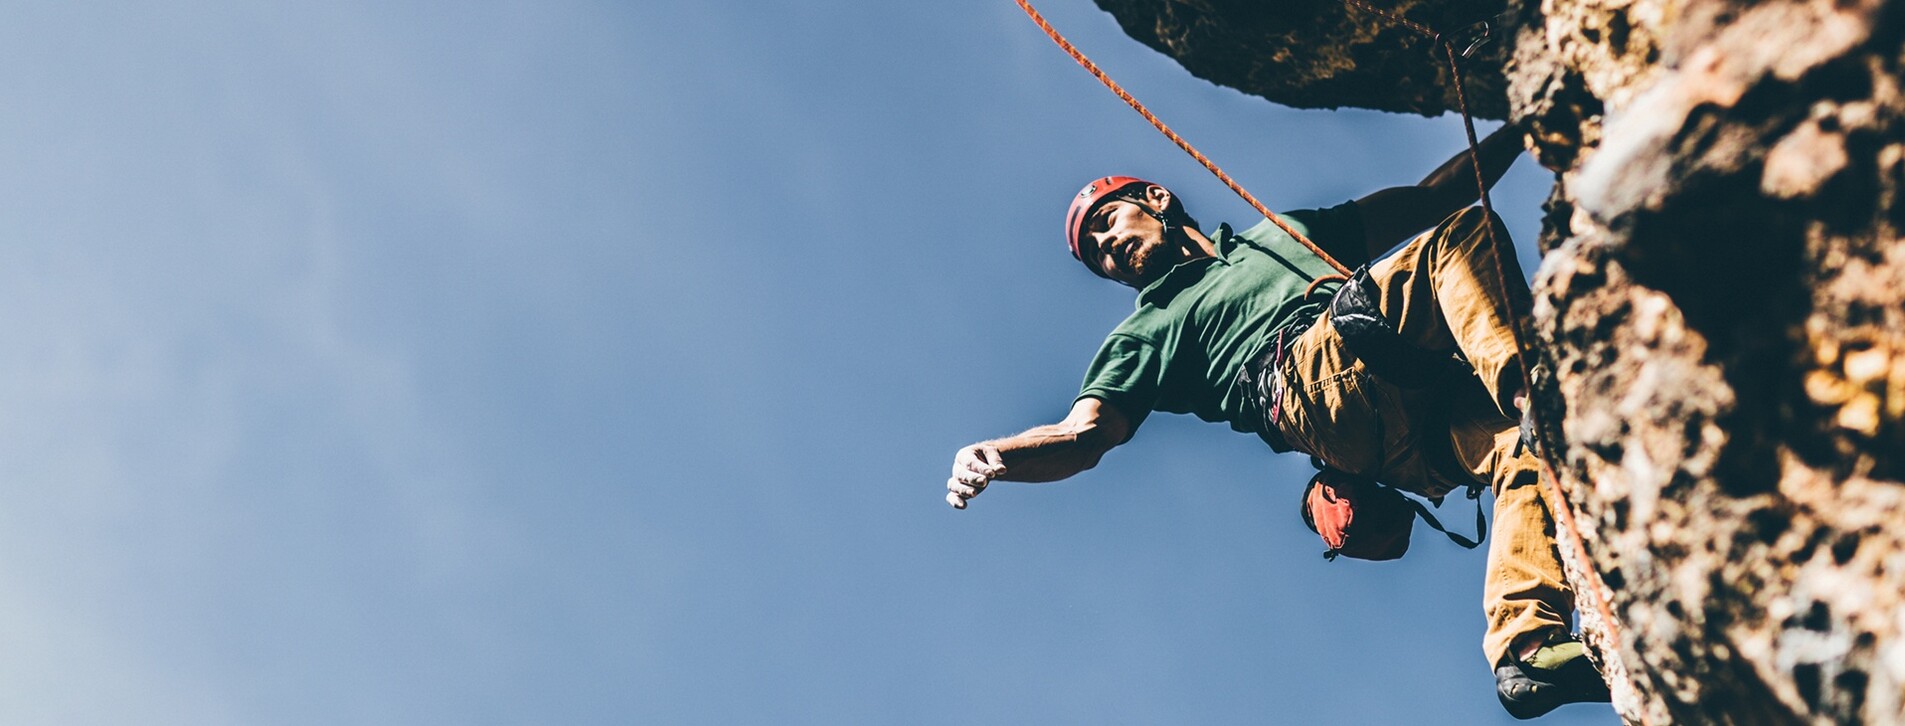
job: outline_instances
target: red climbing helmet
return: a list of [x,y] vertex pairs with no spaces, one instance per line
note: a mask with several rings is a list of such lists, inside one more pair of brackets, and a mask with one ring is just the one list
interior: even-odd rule
[[1081,253],[1080,242],[1088,213],[1102,200],[1120,190],[1133,185],[1151,183],[1142,179],[1126,176],[1108,176],[1093,181],[1085,186],[1072,200],[1066,216],[1066,232],[1068,245],[1073,257],[1081,261],[1093,272],[1102,277],[1110,278],[1096,263],[1085,258]]

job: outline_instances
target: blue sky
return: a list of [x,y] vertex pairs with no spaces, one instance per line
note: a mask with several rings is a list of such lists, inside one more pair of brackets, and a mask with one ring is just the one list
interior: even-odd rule
[[[1172,185],[1202,220],[1248,222],[1248,209],[1066,59],[1010,3],[688,2],[10,4],[0,31],[0,234],[0,722],[80,724],[589,723],[1505,723],[1479,652],[1481,558],[1423,533],[1401,563],[1326,562],[1294,512],[1307,467],[1225,427],[1160,415],[1098,469],[1063,485],[998,487],[959,513],[941,499],[955,448],[1062,416],[1097,341],[1131,306],[1130,292],[1093,278],[1065,254],[1058,230],[1065,201],[1087,178],[1125,172]],[[1129,87],[1275,209],[1321,206],[1416,179],[1462,146],[1459,121],[1353,111],[1294,111],[1200,81],[1126,37],[1086,0],[1047,0],[1040,9]],[[1499,186],[1498,204],[1526,249],[1548,182],[1527,159]],[[1614,723],[1605,707],[1570,707],[1552,723]]]

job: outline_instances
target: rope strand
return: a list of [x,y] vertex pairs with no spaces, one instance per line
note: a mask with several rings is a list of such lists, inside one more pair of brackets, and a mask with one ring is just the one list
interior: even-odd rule
[[1259,213],[1346,277],[1351,271],[1265,206],[1208,158],[1166,125],[1140,102],[1101,70],[1039,14],[1027,0],[1014,0],[1032,21],[1046,33],[1053,41],[1079,64],[1171,141],[1196,160]]

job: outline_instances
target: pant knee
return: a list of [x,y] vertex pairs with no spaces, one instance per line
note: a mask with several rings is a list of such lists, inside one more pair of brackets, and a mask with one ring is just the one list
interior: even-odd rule
[[1467,207],[1451,214],[1444,222],[1452,231],[1470,233],[1479,232],[1485,223],[1492,222],[1499,232],[1506,228],[1500,216],[1488,210],[1484,210],[1480,205]]

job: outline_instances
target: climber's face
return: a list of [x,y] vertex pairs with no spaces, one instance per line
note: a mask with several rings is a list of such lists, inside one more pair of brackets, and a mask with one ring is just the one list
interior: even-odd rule
[[1169,192],[1152,184],[1139,193],[1137,198],[1111,197],[1096,207],[1088,214],[1083,230],[1090,247],[1080,253],[1095,255],[1095,261],[1111,279],[1140,288],[1181,261],[1177,246],[1171,242],[1165,225],[1156,216],[1156,211],[1168,208]]

